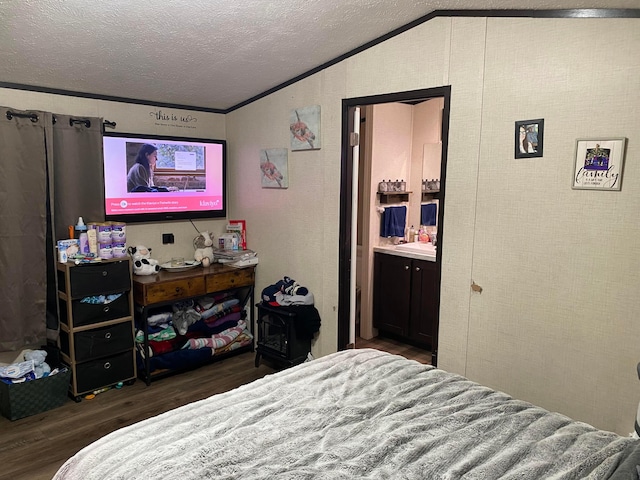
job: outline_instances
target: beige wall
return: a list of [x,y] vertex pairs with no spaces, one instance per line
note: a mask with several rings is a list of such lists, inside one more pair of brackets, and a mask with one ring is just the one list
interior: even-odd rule
[[[247,219],[249,246],[259,252],[258,290],[288,274],[312,290],[322,318],[321,332],[313,347],[314,356],[335,352],[337,340],[339,199],[342,118],[341,99],[451,85],[451,112],[444,224],[439,366],[605,429],[625,434],[631,431],[640,390],[636,374],[639,307],[635,297],[640,285],[636,259],[640,256],[638,212],[640,208],[638,126],[640,122],[640,56],[640,30],[637,19],[491,19],[437,18],[225,116],[198,114],[207,119],[197,136],[226,137],[229,143],[230,215]],[[575,139],[602,135],[623,136],[629,138],[622,192],[590,192],[570,189]],[[290,186],[287,190],[260,189],[259,149],[289,147],[288,118],[292,108],[317,104],[322,106],[322,150],[289,153]],[[122,131],[134,131],[136,118],[148,115],[148,108],[0,89],[0,105],[101,116],[117,122]],[[514,121],[545,118],[544,158],[513,159]],[[132,230],[131,236],[151,244],[167,225],[145,225]],[[195,233],[188,223],[170,225],[178,240],[186,245]],[[481,295],[469,291],[472,280],[484,287]],[[220,222],[200,222],[215,232]]]
[[[226,116],[228,137],[231,146],[232,182],[252,194],[232,201],[249,221],[261,259],[258,280],[261,287],[288,273],[306,284],[315,292],[323,323],[313,354],[324,355],[336,349],[338,287],[337,283],[341,116],[341,99],[448,85],[452,88],[443,249],[443,266],[439,366],[600,427],[626,434],[631,431],[640,391],[634,368],[638,361],[636,329],[631,327],[639,308],[632,293],[640,288],[640,276],[632,267],[639,254],[637,211],[640,197],[636,144],[640,94],[638,90],[640,35],[638,20],[437,18]],[[623,189],[620,193],[574,191],[570,185],[575,138],[599,135],[629,137]],[[323,146],[318,152],[289,152],[290,189],[281,191],[260,189],[257,167],[259,149],[289,146],[287,121],[290,109],[313,104],[322,105]],[[514,121],[545,117],[544,158],[514,160]],[[472,280],[484,287],[482,294],[470,294]]]

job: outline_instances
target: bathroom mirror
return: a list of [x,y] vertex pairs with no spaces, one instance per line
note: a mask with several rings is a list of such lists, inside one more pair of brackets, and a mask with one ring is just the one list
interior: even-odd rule
[[[444,98],[437,97],[413,105],[412,158],[411,179],[410,183],[413,193],[410,199],[408,224],[417,227],[422,224],[421,212],[423,203],[437,202],[437,193],[423,193],[422,186],[423,180],[440,180],[442,146],[441,142],[442,122],[442,113],[444,105]],[[431,190],[436,190],[436,185],[429,185]]]

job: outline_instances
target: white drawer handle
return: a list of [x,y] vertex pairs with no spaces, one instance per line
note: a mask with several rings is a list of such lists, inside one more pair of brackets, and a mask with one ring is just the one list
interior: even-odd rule
[[104,365],[105,370],[106,369],[110,369],[111,367],[111,366],[110,362],[106,362]]
[[105,339],[109,340],[110,339],[112,335],[111,332],[107,332],[105,335]]

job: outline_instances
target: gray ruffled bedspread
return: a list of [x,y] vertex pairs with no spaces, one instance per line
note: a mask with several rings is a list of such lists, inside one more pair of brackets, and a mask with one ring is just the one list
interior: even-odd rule
[[344,479],[574,479],[637,478],[638,440],[599,430],[474,383],[462,377],[394,355],[368,349],[339,352],[269,376],[226,393],[196,402],[113,432],[80,451],[60,468],[55,480],[128,479]]

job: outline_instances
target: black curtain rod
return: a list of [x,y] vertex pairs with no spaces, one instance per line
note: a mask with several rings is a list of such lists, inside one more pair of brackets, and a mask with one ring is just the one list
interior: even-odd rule
[[31,121],[35,123],[39,120],[39,119],[38,115],[34,113],[26,114],[13,112],[9,109],[6,113],[6,118],[10,120],[14,117],[23,118],[30,118]]
[[69,121],[69,125],[72,126],[75,124],[85,124],[83,125],[87,128],[90,128],[91,126],[91,121],[87,119],[78,119],[70,118]]
[[[10,121],[13,117],[24,118],[29,118],[33,123],[39,121],[39,116],[34,113],[19,113],[7,110],[6,114],[6,118]],[[82,119],[70,118],[69,125],[72,126],[75,124],[84,124],[85,127],[90,128],[92,122],[88,119]],[[103,120],[103,128],[107,127],[116,128],[116,122],[112,122],[108,120]],[[55,115],[52,115],[52,120],[55,125],[57,119]]]
[[[71,117],[69,120],[69,125],[72,126],[75,124],[84,124],[85,127],[90,128],[91,124],[91,121],[87,119],[76,119]],[[52,115],[52,120],[53,124],[57,124],[57,119],[56,115]]]

